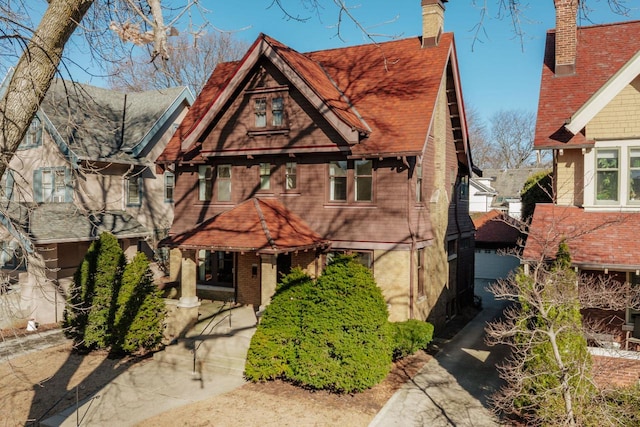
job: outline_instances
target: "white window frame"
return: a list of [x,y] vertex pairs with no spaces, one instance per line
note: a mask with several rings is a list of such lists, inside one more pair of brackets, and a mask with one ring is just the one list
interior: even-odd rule
[[198,168],[198,197],[199,201],[211,201],[213,168],[209,165],[200,165]]
[[[230,202],[232,198],[232,166],[229,164],[225,164],[216,166],[217,174],[216,182],[217,184],[217,200],[223,202]],[[224,173],[228,170],[228,174]]]
[[297,180],[298,176],[297,163],[295,162],[286,162],[285,167],[285,190],[291,191],[293,190],[297,190],[298,186]]
[[259,172],[260,190],[267,191],[271,190],[271,178],[272,172],[271,167],[271,163],[267,162],[259,163]]
[[42,169],[42,200],[46,203],[64,203],[66,194],[65,172],[64,168],[50,168],[46,169]]
[[175,176],[173,172],[165,171],[163,175],[164,185],[164,201],[167,203],[171,203],[174,201],[175,181]]
[[[358,202],[373,202],[374,196],[374,165],[372,159],[366,159],[364,160],[356,160],[354,163],[354,200]],[[368,163],[371,167],[370,174],[358,174],[359,165],[367,164]],[[360,190],[362,186],[367,186],[369,190],[369,198],[360,198]]]
[[[142,203],[142,177],[138,176],[132,176],[125,179],[125,196],[126,206],[140,206]],[[132,187],[133,187],[135,198],[131,198],[132,192]],[[44,176],[43,178],[43,184],[44,182]]]
[[[332,161],[329,165],[329,200],[332,202],[346,202],[348,198],[348,161]],[[336,191],[336,187],[338,182],[343,182],[344,188],[344,198],[337,198]],[[336,173],[336,171],[340,172],[342,173]],[[335,168],[331,167],[335,165]]]

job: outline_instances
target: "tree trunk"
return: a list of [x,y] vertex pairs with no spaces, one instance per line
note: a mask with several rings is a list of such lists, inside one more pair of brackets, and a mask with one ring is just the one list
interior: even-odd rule
[[10,79],[8,88],[0,105],[0,146],[1,150],[0,161],[0,177],[4,174],[9,162],[24,136],[50,85],[59,65],[64,47],[70,37],[92,4],[95,0],[51,0],[39,25],[25,49]]

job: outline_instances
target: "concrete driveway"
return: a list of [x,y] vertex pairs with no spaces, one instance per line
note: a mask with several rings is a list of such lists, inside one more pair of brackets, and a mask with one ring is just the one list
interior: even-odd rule
[[476,281],[476,294],[481,296],[483,301],[483,310],[452,339],[446,343],[430,362],[426,364],[417,376],[395,393],[370,424],[374,427],[403,426],[428,426],[432,427],[449,426],[496,426],[501,425],[489,409],[488,399],[491,394],[498,390],[501,384],[495,365],[505,358],[510,350],[504,346],[489,347],[484,343],[485,335],[484,330],[485,324],[501,314],[502,310],[506,304],[501,301],[495,301],[492,295],[483,290],[488,282]]

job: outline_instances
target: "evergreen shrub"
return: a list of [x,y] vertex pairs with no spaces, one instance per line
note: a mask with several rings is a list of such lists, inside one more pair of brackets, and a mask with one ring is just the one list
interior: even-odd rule
[[255,381],[274,378],[282,378],[309,388],[329,390],[342,393],[361,391],[376,384],[386,377],[391,367],[392,342],[386,304],[380,290],[376,285],[370,270],[359,264],[352,256],[337,256],[327,267],[321,277],[314,282],[298,270],[284,280],[266,311],[251,344],[245,373],[248,379]]
[[416,352],[422,349],[426,349],[427,345],[432,341],[434,329],[432,324],[414,319],[411,319],[406,321],[391,323],[394,341],[393,356],[394,361],[400,359]]

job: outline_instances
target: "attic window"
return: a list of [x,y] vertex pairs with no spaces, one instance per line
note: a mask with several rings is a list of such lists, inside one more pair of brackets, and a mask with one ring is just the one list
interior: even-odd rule
[[262,127],[266,127],[266,108],[267,98],[257,98],[254,100],[255,118],[255,127],[259,128]]

